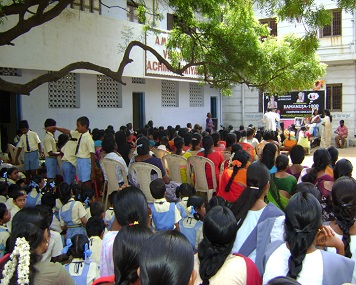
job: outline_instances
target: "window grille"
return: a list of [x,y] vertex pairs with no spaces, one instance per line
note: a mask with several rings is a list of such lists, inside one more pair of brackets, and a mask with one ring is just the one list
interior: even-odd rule
[[189,92],[190,98],[189,96],[190,103],[190,107],[202,107],[204,106],[204,102],[203,97],[204,99],[204,93],[203,86],[202,86],[197,83],[189,83]]
[[133,77],[132,79],[132,83],[135,84],[145,84],[145,78],[143,78]]
[[97,107],[100,108],[121,108],[122,106],[122,85],[118,82],[104,75],[97,75]]
[[0,67],[0,75],[3,76],[19,76],[20,78],[21,74],[21,71],[19,69],[13,68],[4,67]]
[[326,87],[326,109],[328,109],[331,111],[337,111],[341,112],[342,110],[342,84],[327,84]]
[[178,82],[166,80],[162,80],[161,83],[161,101],[162,107],[179,107],[178,102],[178,97],[179,87]]
[[75,0],[70,4],[71,6],[71,8],[78,10],[85,11],[96,14],[101,14],[101,5],[100,0]]
[[79,108],[79,77],[74,73],[70,73],[55,82],[48,82],[48,102],[49,108]]
[[340,36],[341,34],[342,36],[342,14],[341,10],[333,10],[332,13],[332,21],[331,25],[328,25],[321,29],[320,33],[320,37]]
[[275,18],[269,18],[267,19],[260,19],[259,21],[261,25],[267,24],[270,31],[270,35],[275,36],[279,35],[278,34],[277,27],[277,19]]

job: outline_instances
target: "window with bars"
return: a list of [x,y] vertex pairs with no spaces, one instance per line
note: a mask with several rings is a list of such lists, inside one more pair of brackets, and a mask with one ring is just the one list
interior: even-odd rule
[[341,10],[333,10],[332,13],[332,21],[331,25],[328,25],[321,29],[320,33],[320,37],[340,36],[342,35],[342,14]]
[[197,83],[189,83],[189,95],[190,107],[203,107],[204,105],[204,91],[203,86]]
[[266,19],[260,19],[259,21],[261,25],[267,24],[269,29],[270,29],[270,35],[275,36],[279,35],[278,34],[277,31],[277,19],[275,18],[270,18]]
[[133,1],[129,1],[131,0],[127,1],[127,20],[131,22],[139,23],[143,23],[139,20],[137,11],[138,5]]
[[145,84],[145,78],[132,77],[132,83],[135,84]]
[[97,75],[97,107],[100,108],[122,108],[122,85],[116,81],[104,75]]
[[49,108],[79,108],[79,76],[74,73],[70,73],[55,82],[48,82],[48,104]]
[[0,75],[3,76],[19,76],[20,78],[21,74],[21,70],[15,68],[1,67],[0,68]]
[[179,83],[174,81],[165,80],[161,80],[161,103],[162,107],[179,107],[178,101],[179,87]]
[[326,87],[326,109],[328,109],[331,111],[342,111],[342,84],[327,84]]
[[79,10],[84,11],[90,12],[96,14],[101,14],[101,5],[99,0],[75,0],[70,4],[71,6],[71,8]]

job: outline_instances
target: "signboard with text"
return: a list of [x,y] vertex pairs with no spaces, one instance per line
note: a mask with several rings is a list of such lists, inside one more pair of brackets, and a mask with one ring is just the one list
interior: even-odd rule
[[271,97],[265,93],[264,96],[264,112],[266,112],[267,108],[277,109],[280,113],[281,119],[291,119],[297,117],[309,117],[312,113],[312,109],[318,109],[320,114],[325,108],[325,90],[319,90],[317,91],[300,91],[290,92],[284,95],[277,96]]

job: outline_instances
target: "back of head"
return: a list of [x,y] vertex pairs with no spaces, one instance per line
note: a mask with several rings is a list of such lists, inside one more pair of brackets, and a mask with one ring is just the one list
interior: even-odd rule
[[275,165],[275,157],[277,150],[277,148],[275,144],[271,143],[267,143],[264,147],[262,152],[261,163],[265,164],[269,170],[270,169]]
[[242,145],[238,143],[234,143],[231,147],[231,153],[235,153],[241,150],[242,150]]
[[235,240],[238,227],[234,216],[230,209],[226,207],[216,206],[208,212],[204,220],[203,229],[204,237],[198,248],[198,256],[200,261],[199,272],[200,276],[203,281],[202,285],[209,284],[209,279],[217,273],[224,263],[227,257],[231,252]]
[[202,140],[202,136],[198,133],[194,133],[192,137],[192,143],[191,141],[192,147],[193,150],[200,145],[200,144]]
[[89,249],[89,241],[87,237],[85,235],[81,234],[75,234],[71,239],[72,245],[70,246],[67,254],[73,257],[74,258],[80,258],[85,259],[85,255],[84,254],[86,249]]
[[240,151],[235,152],[232,158],[231,157],[231,162],[230,167],[233,167],[233,171],[231,176],[224,190],[225,192],[229,192],[230,190],[230,188],[240,168],[245,168],[250,157],[248,153],[242,150],[238,150]]
[[86,231],[89,238],[93,237],[94,236],[99,236],[99,238],[104,231],[105,229],[105,224],[102,218],[98,217],[91,217],[87,222],[86,227]]
[[165,183],[162,178],[158,178],[150,182],[150,190],[151,194],[154,199],[160,199],[164,198],[166,190]]
[[237,142],[237,139],[236,134],[232,133],[228,133],[226,136],[225,140],[226,142],[226,147],[230,147]]
[[29,126],[28,121],[27,120],[23,120],[19,122],[19,129],[27,128],[28,130]]
[[196,194],[196,190],[191,184],[187,183],[182,183],[181,185],[176,188],[176,194],[177,198],[182,197],[191,197],[191,196]]
[[329,152],[331,160],[331,164],[334,165],[335,165],[335,164],[338,159],[339,153],[337,149],[338,148],[333,147],[335,146],[331,146],[327,148],[328,153]]
[[202,143],[204,150],[204,155],[206,158],[209,152],[212,148],[214,145],[214,144],[213,140],[211,136],[205,136],[202,141]]
[[265,130],[263,133],[263,139],[266,141],[270,140],[274,140],[274,136],[273,131],[269,130]]
[[169,284],[172,285],[187,285],[190,279],[194,265],[194,256],[192,247],[186,237],[178,231],[172,230],[168,231],[161,231],[150,237],[143,246],[139,258],[141,285]]
[[122,226],[128,225],[132,223],[137,222],[142,225],[146,225],[148,217],[148,206],[147,201],[145,196],[141,190],[135,187],[131,186],[123,189],[116,194],[114,198],[114,205],[113,203],[114,209],[115,217],[118,223]]
[[114,269],[115,271],[115,280],[116,284],[131,284],[138,280],[137,270],[139,266],[139,256],[141,249],[143,245],[153,234],[151,230],[144,225],[133,225],[131,226],[126,226],[121,229],[115,238],[113,250]]
[[331,157],[329,153],[326,149],[322,148],[319,148],[314,152],[313,159],[314,164],[313,167],[316,171],[325,170],[325,168],[329,165],[331,161]]
[[3,219],[6,212],[8,210],[5,204],[4,203],[0,203],[0,219]]
[[137,140],[137,151],[138,155],[145,155],[149,153],[149,145],[150,147],[149,139],[147,137],[143,136]]
[[59,185],[59,198],[63,205],[67,203],[71,197],[72,196],[72,192],[70,187],[67,183],[63,182]]
[[8,187],[8,194],[9,198],[14,198],[15,193],[19,191],[21,191],[21,186],[17,184],[10,184]]
[[279,276],[281,277],[276,277],[268,281],[267,285],[302,285],[294,279],[293,279],[289,277]]
[[303,161],[305,157],[305,153],[304,148],[300,145],[296,145],[292,147],[290,151],[290,156],[292,164],[301,164]]
[[321,192],[319,191],[315,185],[309,182],[303,182],[297,184],[294,190],[295,193],[303,192],[308,193],[310,193],[316,197],[319,202],[321,202],[322,198]]
[[214,132],[216,133],[211,134],[211,136],[213,140],[214,146],[217,147],[218,145],[219,139],[220,141],[220,136],[218,132]]
[[89,119],[85,116],[81,116],[83,117],[79,117],[77,120],[78,123],[80,123],[80,125],[85,126],[88,128],[89,128]]
[[45,129],[46,128],[52,126],[56,126],[56,121],[53,119],[50,118],[46,119],[46,120],[44,124]]
[[96,202],[91,203],[90,208],[90,212],[92,217],[98,217],[100,218],[105,212],[105,207],[104,203],[99,201],[94,201]]
[[226,201],[221,197],[219,196],[213,196],[208,202],[208,204],[206,206],[206,212],[210,211],[213,208],[217,206],[225,206]]
[[351,177],[352,175],[353,170],[353,166],[351,162],[347,159],[341,159],[337,161],[334,168],[334,181],[343,176],[347,176]]
[[289,259],[289,267],[288,276],[296,280],[302,269],[302,264],[308,249],[313,243],[315,237],[322,223],[321,220],[321,215],[322,217],[320,202],[310,193],[300,192],[291,197],[285,209],[285,238],[288,244],[291,255]]
[[182,137],[176,136],[178,137],[175,137],[174,141],[174,145],[176,149],[177,149],[176,154],[180,155],[182,153],[182,149],[184,145],[184,141]]
[[337,225],[339,226],[343,233],[343,240],[345,248],[345,256],[351,258],[352,254],[350,250],[350,228],[354,225],[356,214],[356,182],[354,178],[346,176],[339,178],[334,184],[332,188],[332,192],[333,212],[335,216]]
[[118,146],[120,145],[124,145],[122,144],[126,143],[126,135],[124,131],[119,131],[115,133],[115,141]]
[[102,142],[102,148],[106,153],[110,153],[115,151],[116,145],[114,137],[110,135],[106,135],[104,138],[104,140]]
[[276,167],[278,171],[283,171],[287,169],[289,163],[289,159],[286,155],[280,154],[282,155],[278,155],[276,159]]
[[185,146],[189,146],[192,142],[193,135],[190,133],[186,133],[184,136],[184,142]]

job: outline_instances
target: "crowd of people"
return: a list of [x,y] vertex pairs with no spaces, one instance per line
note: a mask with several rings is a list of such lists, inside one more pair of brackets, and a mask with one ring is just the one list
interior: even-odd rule
[[[90,131],[88,117],[79,117],[74,131],[57,126],[56,120],[47,119],[44,124],[46,132],[43,144],[36,133],[31,131],[27,121],[20,121],[21,136],[18,141],[16,156],[10,159],[19,165],[23,164],[23,170],[6,163],[2,164],[0,188],[0,284],[190,284],[304,284],[331,284],[356,283],[356,225],[356,182],[352,177],[353,165],[348,159],[338,159],[338,150],[334,147],[316,149],[313,154],[313,166],[309,168],[302,164],[308,150],[300,144],[288,144],[295,135],[303,136],[303,130],[293,130],[293,125],[287,132],[275,130],[256,130],[253,124],[235,131],[232,127],[215,133],[211,115],[207,113],[206,130],[198,125],[155,127],[151,120],[143,129],[134,131],[130,123],[121,127],[117,133],[111,125],[105,130],[94,129]],[[182,182],[173,181],[161,159],[155,156],[155,149],[187,158],[196,155],[209,159],[213,166],[204,168],[209,189],[217,181],[216,194],[209,200],[194,188],[195,174],[188,178],[186,169],[181,169]],[[117,190],[110,193],[107,205],[97,199],[103,190],[100,183],[107,178],[102,163],[103,158],[113,160],[124,166],[115,168],[118,183]],[[129,171],[131,165],[138,162],[148,163],[159,168],[162,176],[152,172],[148,195],[141,190],[137,177]],[[342,128],[341,122],[337,141],[343,145]],[[41,154],[44,159],[43,165],[39,165],[38,159]],[[56,141],[55,131],[61,132]],[[19,161],[24,151],[24,162]],[[127,173],[129,184],[125,183]]]

